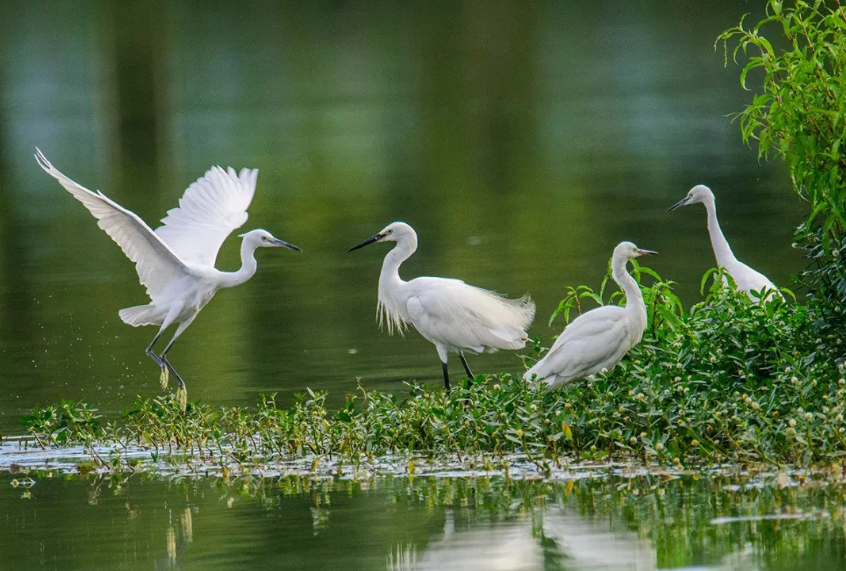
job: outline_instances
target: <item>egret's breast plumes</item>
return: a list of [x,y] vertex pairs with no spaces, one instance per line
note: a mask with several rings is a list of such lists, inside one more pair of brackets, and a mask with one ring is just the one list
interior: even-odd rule
[[395,299],[386,297],[380,295],[378,300],[377,309],[377,318],[380,329],[386,329],[391,336],[396,332],[403,335],[407,327],[408,321],[408,316],[407,311],[401,310],[399,305]]

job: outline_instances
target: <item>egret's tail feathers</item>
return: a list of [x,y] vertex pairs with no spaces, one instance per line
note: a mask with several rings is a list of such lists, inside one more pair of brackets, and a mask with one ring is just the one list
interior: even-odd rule
[[119,310],[119,315],[122,321],[131,326],[140,326],[157,324],[155,320],[157,313],[156,308],[151,305],[140,305]]
[[523,376],[524,380],[531,382],[544,383],[550,387],[560,387],[571,383],[575,379],[569,379],[553,374],[552,374],[545,370],[545,367],[537,367],[543,363],[540,362],[526,372]]
[[519,328],[524,330],[527,329],[534,319],[536,308],[535,304],[529,295],[528,294],[516,299],[511,299],[500,297],[500,300],[508,305],[514,313],[515,318],[519,323]]
[[546,358],[542,358],[531,367],[524,375],[524,379],[528,381],[532,381],[540,383],[545,383],[550,386],[555,386],[560,384],[560,377],[552,370],[547,361]]
[[544,380],[538,372],[538,365],[540,362],[525,372],[523,376],[524,380],[531,382],[531,381],[540,382]]
[[490,291],[478,289],[479,297],[474,307],[482,309],[476,309],[476,318],[486,324],[487,330],[493,337],[489,339],[487,345],[492,349],[507,349],[514,350],[524,348],[528,337],[527,330],[535,315],[535,304],[528,295],[515,299],[510,299]]
[[525,343],[528,338],[525,330],[497,328],[495,327],[490,329],[490,332],[498,338],[510,344],[517,344],[521,348],[525,347]]
[[465,311],[475,315],[478,320],[487,321],[491,327],[502,330],[509,329],[515,329],[525,332],[535,317],[535,304],[528,295],[514,299],[508,298],[495,292],[478,288],[472,287],[466,290],[465,295],[472,296],[472,303],[467,304]]

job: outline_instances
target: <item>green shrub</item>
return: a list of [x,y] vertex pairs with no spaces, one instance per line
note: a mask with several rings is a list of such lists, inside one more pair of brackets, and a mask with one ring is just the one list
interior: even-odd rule
[[741,86],[747,90],[750,71],[762,79],[751,102],[739,115],[742,135],[746,142],[757,141],[760,158],[780,157],[787,163],[795,191],[811,206],[807,219],[796,231],[796,245],[805,249],[812,263],[803,276],[814,300],[819,303],[825,325],[839,330],[841,337],[846,333],[846,322],[841,306],[846,298],[846,266],[843,262],[843,251],[846,246],[846,117],[846,12],[839,2],[767,0],[766,18],[750,27],[743,18],[738,26],[727,30],[719,36],[727,55],[730,43],[735,61],[741,56],[746,62],[740,75]]

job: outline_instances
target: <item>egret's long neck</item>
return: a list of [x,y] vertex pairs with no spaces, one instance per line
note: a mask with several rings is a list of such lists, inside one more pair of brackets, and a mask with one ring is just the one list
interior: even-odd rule
[[249,280],[256,272],[257,268],[257,263],[254,255],[257,245],[245,239],[242,242],[240,251],[242,264],[239,270],[232,272],[224,272],[224,280],[221,287],[234,287],[242,284]]
[[626,307],[627,310],[635,312],[640,315],[644,324],[646,323],[646,314],[645,307],[641,291],[637,283],[626,270],[627,258],[620,256],[614,256],[612,263],[612,277],[625,293],[627,302]]
[[715,201],[711,199],[703,202],[707,212],[707,222],[710,238],[717,263],[719,266],[728,267],[736,259],[721,229],[719,222],[717,218]]
[[379,283],[380,291],[391,284],[397,284],[404,283],[399,274],[399,266],[406,260],[416,251],[417,245],[417,236],[412,234],[403,236],[397,241],[397,245],[385,256],[382,267]]

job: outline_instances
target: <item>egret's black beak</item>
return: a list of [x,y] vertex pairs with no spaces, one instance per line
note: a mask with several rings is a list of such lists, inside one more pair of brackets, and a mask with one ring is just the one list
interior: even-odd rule
[[385,235],[380,233],[375,235],[361,243],[349,249],[348,252],[352,252],[353,251],[361,248],[365,246],[378,241],[385,237]]
[[672,211],[678,208],[687,204],[691,197],[687,196],[682,199],[669,208],[667,211],[668,212]]
[[301,248],[294,245],[278,239],[274,237],[270,242],[275,246],[280,247],[284,247],[296,251],[302,251]]
[[640,255],[658,255],[658,252],[650,250],[640,249],[638,249],[637,252]]

